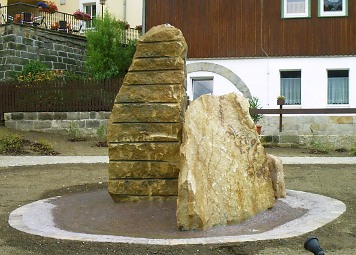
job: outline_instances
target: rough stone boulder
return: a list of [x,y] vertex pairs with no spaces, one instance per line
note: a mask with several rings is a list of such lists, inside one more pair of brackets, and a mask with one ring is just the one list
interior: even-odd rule
[[232,93],[220,97],[205,95],[192,102],[185,114],[185,121],[183,129],[183,139],[180,151],[181,157],[180,172],[178,182],[177,223],[178,228],[182,230],[206,229],[215,225],[223,225],[237,223],[249,218],[266,209],[273,207],[275,199],[271,175],[268,167],[267,156],[257,134],[255,126],[249,114],[249,105],[248,100],[236,94]]
[[275,198],[285,198],[286,196],[286,191],[284,177],[284,170],[282,160],[277,157],[273,155],[267,154],[267,157],[268,167],[271,173],[272,183]]
[[108,192],[116,202],[143,200],[159,200],[177,197],[177,181],[179,170],[179,152],[181,141],[181,133],[183,117],[183,113],[186,107],[186,81],[185,61],[187,50],[187,45],[181,31],[169,25],[160,25],[149,30],[137,43],[136,51],[131,65],[115,101],[108,126],[109,158],[109,173]]

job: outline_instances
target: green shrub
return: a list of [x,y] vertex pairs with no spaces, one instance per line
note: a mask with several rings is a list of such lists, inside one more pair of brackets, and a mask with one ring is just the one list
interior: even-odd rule
[[320,141],[320,140],[315,133],[315,131],[311,128],[310,127],[311,134],[312,132],[312,137],[308,145],[309,153],[314,154],[331,154],[331,152],[333,149],[331,145],[327,143]]
[[31,60],[24,66],[23,73],[23,75],[30,75],[28,74],[35,75],[41,73],[47,72],[49,69],[45,64],[39,61]]
[[97,129],[98,141],[96,145],[99,147],[107,147],[107,126],[103,124]]
[[15,154],[23,152],[23,140],[21,136],[16,134],[14,134],[7,132],[2,132],[0,135],[0,153],[7,154]]
[[41,155],[58,155],[59,153],[55,151],[49,142],[45,140],[41,140],[37,142],[33,142],[31,145],[31,149],[36,152],[37,152]]
[[356,156],[356,144],[355,144],[351,147],[350,151],[350,155],[352,156]]
[[[251,97],[253,98],[249,99],[250,109],[261,109],[262,107],[260,106],[259,99],[256,97]],[[263,115],[261,114],[251,114],[251,117],[255,124],[261,119],[263,118]]]
[[106,11],[104,15],[103,19],[94,19],[94,29],[87,32],[87,46],[85,66],[88,74],[89,74],[96,79],[105,79],[115,77],[124,77],[132,61],[133,55],[135,51],[135,41],[126,41],[126,31],[123,24],[119,22]]
[[70,136],[69,141],[75,142],[76,141],[85,141],[86,139],[83,135],[78,126],[75,122],[70,122],[69,125],[69,129],[68,127],[67,131],[69,135]]
[[74,72],[62,70],[51,70],[43,63],[39,61],[31,60],[25,65],[23,72],[15,73],[13,77],[15,81],[24,82],[36,82],[56,80],[62,80],[67,81],[85,79],[85,76],[74,73]]
[[106,125],[102,124],[97,130],[97,134],[99,139],[99,142],[105,142],[107,139],[107,129]]

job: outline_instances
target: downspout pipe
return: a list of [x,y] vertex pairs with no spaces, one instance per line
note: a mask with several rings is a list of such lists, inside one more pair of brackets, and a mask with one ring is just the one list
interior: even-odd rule
[[146,30],[146,19],[145,21],[146,15],[146,0],[143,0],[142,13],[142,33],[144,34]]
[[127,19],[126,15],[127,17],[127,7],[126,0],[123,0],[123,15],[122,16],[124,21],[128,21],[125,19]]

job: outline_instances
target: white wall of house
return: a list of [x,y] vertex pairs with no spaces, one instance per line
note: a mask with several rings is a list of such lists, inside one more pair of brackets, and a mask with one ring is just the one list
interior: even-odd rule
[[7,0],[0,0],[1,7],[2,6],[8,5],[7,4]]
[[142,24],[142,12],[143,0],[106,0],[105,4],[102,9],[102,6],[99,0],[79,0],[78,5],[80,5],[75,8],[83,10],[83,6],[89,4],[96,4],[97,10],[97,15],[101,15],[102,10],[108,10],[108,12],[116,18],[122,20],[126,20],[130,24],[131,28],[135,28],[135,26]]
[[[96,5],[97,15],[101,16],[102,10],[108,10],[110,14],[117,18],[121,20],[126,20],[130,24],[131,28],[134,28],[138,25],[142,25],[143,0],[106,0],[106,1],[104,6],[100,5],[100,0],[52,0],[57,6],[60,12],[68,13],[73,14],[77,9],[84,11],[84,6],[94,4]],[[8,1],[6,0],[0,0],[0,4],[3,6],[6,6]]]
[[[313,58],[309,57],[297,58],[293,57],[289,58],[284,58],[222,59],[199,60],[189,59],[186,64],[201,62],[205,62],[214,63],[225,67],[236,73],[247,86],[253,96],[258,97],[263,108],[277,108],[276,98],[280,95],[280,71],[297,70],[301,70],[301,105],[285,106],[283,108],[324,108],[347,107],[356,108],[356,57],[323,57]],[[349,70],[349,104],[345,105],[328,105],[327,102],[327,70]],[[213,95],[219,95],[231,92],[239,92],[230,81],[219,75],[209,72],[194,72],[188,74],[187,80],[188,86],[188,96],[192,99],[192,79],[197,78],[210,77],[214,77],[214,86]]]
[[73,14],[77,9],[81,9],[79,7],[79,0],[53,0],[53,1],[57,6],[59,11],[61,12]]
[[128,22],[131,26],[131,28],[135,28],[138,25],[142,25],[143,1],[144,0],[126,0],[126,9],[127,7],[126,13],[126,17]]

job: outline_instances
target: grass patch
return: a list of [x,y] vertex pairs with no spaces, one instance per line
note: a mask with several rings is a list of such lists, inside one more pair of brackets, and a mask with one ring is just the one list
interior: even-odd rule
[[107,129],[106,125],[102,124],[97,130],[98,142],[95,144],[99,147],[108,147],[107,140]]
[[13,133],[6,129],[0,129],[0,154],[7,155],[24,155],[28,154],[32,151],[39,155],[58,155],[59,153],[55,151],[52,147],[48,142],[44,140],[37,142],[38,141],[33,142],[25,139],[19,134]]
[[71,142],[85,141],[87,140],[84,136],[80,130],[78,125],[74,122],[70,122],[69,127],[67,130],[68,134],[71,137],[67,140]]
[[356,145],[355,143],[351,149],[350,148],[350,153],[348,153],[352,156],[356,156]]
[[5,130],[1,130],[0,135],[0,153],[3,154],[20,154],[25,152],[24,148],[24,144],[28,143],[28,141],[24,140],[20,135],[14,134],[11,133]]

